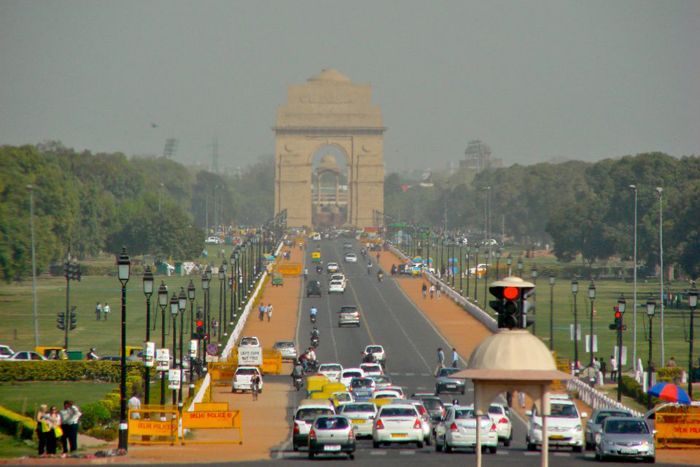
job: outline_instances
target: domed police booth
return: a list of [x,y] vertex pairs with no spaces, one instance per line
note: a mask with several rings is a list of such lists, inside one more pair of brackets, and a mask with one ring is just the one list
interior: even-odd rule
[[[472,353],[469,359],[468,368],[455,374],[454,376],[473,380],[474,389],[474,405],[477,413],[487,414],[489,405],[502,393],[515,390],[524,392],[531,396],[543,414],[543,429],[546,433],[546,415],[549,415],[549,405],[546,399],[551,385],[554,381],[570,379],[571,375],[557,370],[555,361],[547,347],[527,330],[521,329],[510,330],[504,329],[484,340]],[[546,435],[543,439],[541,465],[548,466],[548,438]],[[480,435],[477,431],[477,465],[481,465]]]

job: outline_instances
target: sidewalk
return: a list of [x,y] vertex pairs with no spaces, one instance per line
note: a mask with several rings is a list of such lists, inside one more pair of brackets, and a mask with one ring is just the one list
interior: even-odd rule
[[[427,317],[442,336],[457,350],[465,365],[474,349],[480,344],[482,340],[490,335],[490,331],[466,311],[444,295],[440,298],[423,298],[421,289],[423,282],[430,286],[426,279],[397,274],[394,278],[404,292]],[[657,449],[657,462],[690,465],[700,465],[700,449],[675,450],[669,449]],[[391,269],[392,264],[401,264],[401,260],[390,251],[381,251],[380,262],[382,269],[388,273]],[[513,407],[522,418],[526,419],[525,410],[519,407],[515,397]],[[580,411],[586,411],[590,416],[592,409],[581,402],[576,401]],[[448,358],[452,353],[445,348],[445,353]],[[531,405],[531,401],[527,397],[526,408]]]

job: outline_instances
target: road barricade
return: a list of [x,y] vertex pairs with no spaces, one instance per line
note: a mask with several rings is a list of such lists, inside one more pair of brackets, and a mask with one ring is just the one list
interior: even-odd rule
[[283,263],[278,263],[276,267],[278,273],[282,274],[284,276],[292,277],[299,276],[302,271],[302,264],[297,262],[285,262]]
[[237,365],[232,361],[231,360],[224,362],[211,362],[208,366],[208,370],[211,380],[211,384],[215,386],[223,386],[232,385],[233,378]]
[[272,349],[263,349],[263,363],[261,369],[264,375],[267,374],[280,374],[282,370],[282,358],[281,354],[278,350]]
[[[238,410],[230,410],[227,402],[219,402],[213,403],[195,404],[195,411],[187,411],[182,413],[182,425],[183,429],[196,430],[194,438],[182,438],[182,444],[243,444],[241,412]],[[207,433],[201,437],[197,436],[203,430],[233,430],[222,437],[213,438]]]
[[692,406],[669,406],[663,408],[656,412],[655,417],[656,441],[658,447],[697,449],[700,445],[700,407]]
[[145,445],[166,444],[175,445],[179,439],[178,427],[179,423],[179,414],[177,406],[171,405],[159,406],[161,405],[144,405],[139,409],[129,409],[128,414],[128,440],[129,444],[141,444]]

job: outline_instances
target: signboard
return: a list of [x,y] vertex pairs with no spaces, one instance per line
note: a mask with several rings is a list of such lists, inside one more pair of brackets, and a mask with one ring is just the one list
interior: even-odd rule
[[154,418],[147,420],[141,419],[130,419],[128,422],[128,427],[129,435],[148,436],[171,436],[177,433],[177,419],[174,419],[166,421],[161,421]]
[[170,357],[168,347],[163,349],[156,349],[156,371],[168,371],[170,364]]
[[144,354],[144,365],[147,367],[153,367],[155,360],[155,342],[145,342]]
[[218,352],[218,347],[216,344],[212,343],[211,343],[206,346],[206,350],[207,354],[212,355],[216,355]]
[[189,349],[189,355],[192,359],[197,357],[197,353],[199,342],[199,341],[195,339],[191,339],[193,340],[190,340]]
[[168,369],[168,388],[172,390],[176,390],[180,389],[181,377],[181,369]]
[[238,417],[239,411],[196,411],[192,412],[183,412],[182,417],[182,422],[183,428],[188,428],[192,429],[197,428],[240,428],[240,417]]
[[261,366],[263,362],[262,349],[261,347],[238,347],[238,366]]

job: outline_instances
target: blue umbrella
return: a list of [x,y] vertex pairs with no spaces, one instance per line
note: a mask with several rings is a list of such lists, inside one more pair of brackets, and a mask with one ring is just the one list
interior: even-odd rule
[[666,382],[656,383],[647,393],[662,400],[677,403],[689,405],[691,400],[687,393],[680,387],[674,384]]

